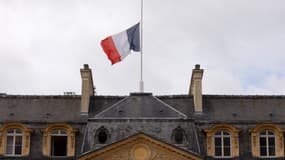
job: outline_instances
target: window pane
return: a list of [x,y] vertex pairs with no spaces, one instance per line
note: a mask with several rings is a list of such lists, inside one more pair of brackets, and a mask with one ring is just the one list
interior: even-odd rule
[[53,135],[67,135],[66,131],[62,130],[61,130],[55,129],[57,130],[52,130],[51,133]]
[[15,145],[17,146],[21,146],[22,144],[22,136],[16,136]]
[[275,156],[275,147],[269,147],[269,156]]
[[226,148],[226,146],[230,147],[230,139],[231,138],[228,137],[224,138],[224,145]]
[[52,129],[51,134],[57,134],[55,135],[59,134],[59,130],[53,130]]
[[216,132],[215,135],[220,136],[221,134],[221,132]]
[[215,156],[222,156],[222,151],[221,147],[215,147]]
[[215,145],[216,147],[221,146],[221,138],[215,138]]
[[274,135],[274,133],[270,131],[268,131],[268,135]]
[[60,130],[60,134],[65,135],[67,134],[67,132],[63,130]]
[[7,136],[6,152],[6,154],[13,154],[13,137],[11,136]]
[[8,128],[7,133],[14,133],[14,129],[9,129]]
[[260,146],[266,146],[266,138],[260,138]]
[[263,156],[267,156],[267,152],[266,147],[260,147],[260,155]]
[[22,133],[20,129],[15,129],[16,133]]
[[260,135],[266,135],[266,131],[262,131],[261,133],[260,131]]
[[230,151],[231,153],[230,148],[231,147],[224,147],[224,156],[230,156],[231,155]]
[[22,153],[22,146],[15,146],[15,155],[21,155]]
[[275,138],[274,137],[270,137],[269,139],[268,137],[269,142],[269,146],[275,146]]
[[231,135],[227,132],[223,132],[224,135]]

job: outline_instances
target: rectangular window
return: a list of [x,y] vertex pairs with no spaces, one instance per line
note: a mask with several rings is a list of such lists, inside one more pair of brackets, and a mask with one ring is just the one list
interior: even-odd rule
[[51,156],[67,156],[67,136],[51,136]]

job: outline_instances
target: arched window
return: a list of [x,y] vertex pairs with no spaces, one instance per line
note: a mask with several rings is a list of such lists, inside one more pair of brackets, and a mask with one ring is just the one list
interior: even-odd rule
[[172,143],[177,144],[182,144],[184,143],[186,139],[186,135],[184,129],[183,129],[179,126],[173,130],[171,138],[172,139]]
[[70,157],[75,155],[75,133],[77,130],[73,128],[69,125],[64,123],[56,123],[58,124],[53,124],[49,125],[49,127],[42,130],[43,132],[43,145],[42,152],[43,150],[43,155],[53,157]]
[[214,141],[215,147],[215,157],[230,157],[231,155],[231,137],[229,133],[230,132],[224,131],[219,131],[215,133],[214,139],[215,143]]
[[206,132],[207,138],[207,155],[211,157],[224,158],[228,158],[239,157],[239,135],[240,129],[239,129],[227,124],[218,124],[220,125],[215,125],[210,128],[203,130]]
[[19,123],[7,123],[9,124],[4,124],[2,128],[0,128],[0,155],[11,156],[26,156],[29,154],[30,148],[30,135],[32,131],[31,129],[27,128],[23,125]]
[[254,157],[269,158],[273,158],[284,157],[284,140],[283,129],[278,126],[274,124],[261,124],[254,127],[256,128],[252,128],[249,130],[251,133],[251,147],[252,156]]
[[13,156],[18,156],[22,155],[23,138],[23,134],[21,130],[16,128],[11,128],[7,130],[6,139],[6,155]]
[[275,136],[274,132],[273,132],[269,130],[264,130],[260,132],[260,139],[259,137],[260,145],[260,156],[269,157],[274,156],[276,155],[275,150],[276,150],[275,145]]
[[98,144],[106,144],[108,143],[110,139],[110,135],[107,129],[103,126],[101,127],[97,130],[94,139],[95,137],[95,145]]

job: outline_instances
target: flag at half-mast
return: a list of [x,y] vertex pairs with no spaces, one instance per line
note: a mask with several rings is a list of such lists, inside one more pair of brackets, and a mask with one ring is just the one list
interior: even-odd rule
[[126,30],[114,35],[108,37],[101,41],[101,45],[109,60],[111,61],[112,65],[123,60],[123,59],[133,51],[137,52],[141,50],[140,47],[140,23],[137,23],[137,24],[131,27]]

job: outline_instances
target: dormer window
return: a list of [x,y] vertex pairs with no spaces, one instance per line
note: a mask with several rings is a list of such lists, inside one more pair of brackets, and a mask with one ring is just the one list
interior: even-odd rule
[[75,155],[75,133],[77,130],[73,128],[69,125],[64,123],[59,123],[55,124],[51,124],[46,128],[42,130],[43,132],[43,145],[42,152],[43,150],[43,155],[50,157],[71,157]]
[[231,155],[231,137],[229,133],[230,132],[224,131],[219,131],[217,132],[216,132],[214,137],[215,153],[215,157],[230,157]]
[[260,143],[260,156],[268,157],[275,156],[275,135],[272,131],[268,130],[263,130],[265,131],[260,132],[260,139],[259,137]]
[[172,143],[177,144],[183,144],[186,139],[186,135],[184,129],[183,130],[180,126],[174,129],[171,137],[172,141]]
[[99,132],[98,135],[98,142],[101,144],[105,144],[107,141],[108,137],[106,131],[103,130]]
[[32,129],[27,128],[23,125],[19,123],[7,123],[9,124],[4,124],[2,128],[0,128],[0,155],[3,155],[11,157],[16,157],[25,156],[29,155],[30,149],[30,137],[32,130]]
[[6,139],[6,155],[11,156],[20,156],[22,155],[23,139],[23,134],[21,130],[16,128],[12,128],[7,130]]
[[107,144],[109,142],[110,136],[110,135],[107,129],[103,126],[101,127],[97,130],[94,139],[95,137],[95,145],[98,144]]
[[240,129],[239,129],[227,124],[218,124],[220,125],[215,125],[210,128],[203,130],[206,132],[207,140],[207,155],[211,157],[220,159],[225,158],[230,158],[239,157],[239,135]]
[[67,141],[68,136],[66,131],[62,129],[56,129],[51,131],[51,151],[50,155],[53,157],[62,156],[67,156],[67,143],[68,139]]
[[279,127],[277,125],[271,124],[259,124],[261,125],[257,125],[254,129],[250,129],[251,135],[251,141],[252,153],[253,157],[269,158],[273,158],[284,157],[284,145],[283,130]]

